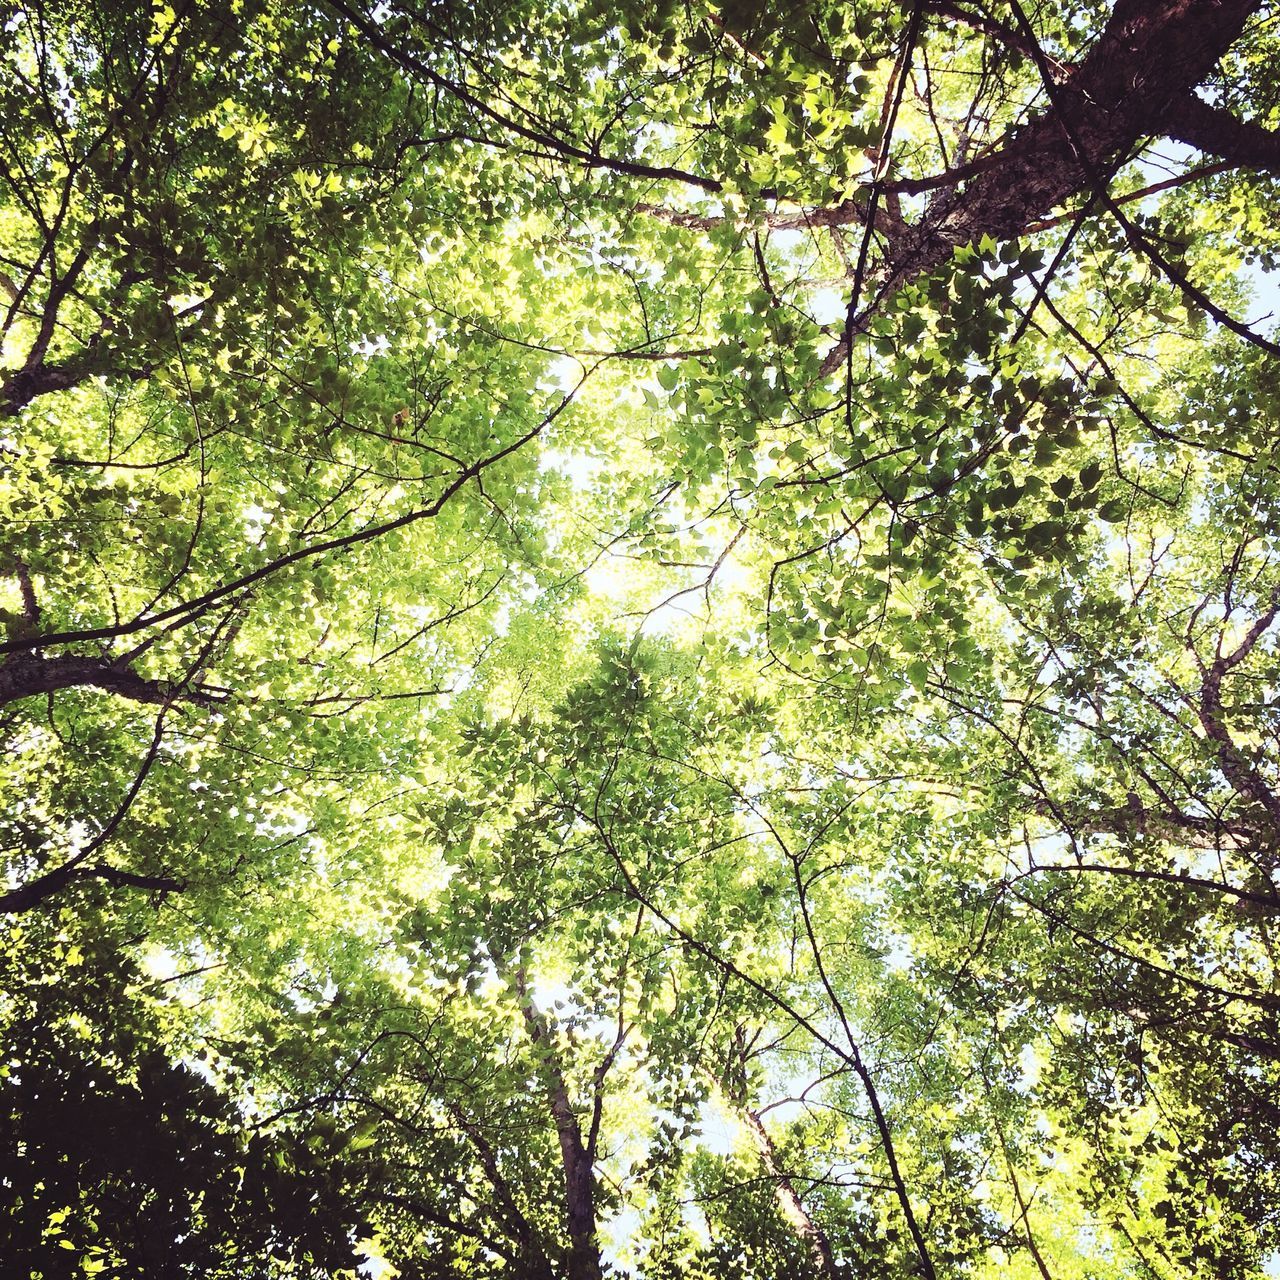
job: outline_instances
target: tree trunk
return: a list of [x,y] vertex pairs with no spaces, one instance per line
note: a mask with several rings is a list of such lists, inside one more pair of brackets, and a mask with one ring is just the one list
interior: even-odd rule
[[[1247,18],[1261,7],[1261,0],[1118,0],[1104,31],[1056,90],[1055,102],[1021,128],[1011,132],[1000,147],[972,168],[972,177],[935,198],[918,224],[906,227],[891,240],[879,288],[884,296],[944,263],[957,247],[976,242],[985,234],[1002,241],[1024,235],[1029,224],[1078,195],[1091,193],[1094,173],[1105,175],[1144,138],[1166,136],[1180,104],[1210,75],[1221,57],[1239,36]],[[823,360],[824,373],[839,367],[846,357],[843,339]],[[1192,106],[1181,113],[1202,124]]]
[[567,1280],[601,1280],[603,1275],[596,1232],[593,1159],[583,1140],[581,1128],[555,1053],[550,1029],[545,1018],[533,1002],[523,970],[517,968],[512,979],[530,1038],[540,1058],[548,1105],[557,1131],[565,1182],[565,1203],[569,1243]]
[[773,1141],[758,1114],[743,1106],[741,1114],[757,1148],[766,1171],[773,1182],[775,1198],[784,1217],[802,1239],[809,1251],[817,1275],[824,1280],[838,1280],[840,1274],[830,1242],[825,1232],[808,1211],[788,1174],[781,1168]]

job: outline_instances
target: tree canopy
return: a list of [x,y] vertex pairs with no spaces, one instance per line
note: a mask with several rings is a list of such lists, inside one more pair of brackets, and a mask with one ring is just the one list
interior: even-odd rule
[[13,0],[0,7],[0,781],[0,1255],[14,1277],[481,1280],[1245,1277],[1280,1273],[1280,335],[1273,321],[1280,237],[1280,24],[1265,0],[854,0],[850,3],[347,0]]

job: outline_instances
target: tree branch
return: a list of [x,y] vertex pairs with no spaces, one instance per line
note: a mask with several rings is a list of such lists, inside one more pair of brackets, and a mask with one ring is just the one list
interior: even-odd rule
[[[999,241],[1014,238],[1077,194],[1094,188],[1093,175],[1108,172],[1144,137],[1166,135],[1170,108],[1204,80],[1240,33],[1247,18],[1260,7],[1261,0],[1119,0],[1103,33],[1063,83],[1054,84],[1052,70],[1045,66],[1046,82],[1054,89],[1051,105],[1021,129],[1013,130],[963,189],[940,193],[882,268],[879,299],[946,261],[955,249],[989,235]],[[844,362],[849,342],[865,330],[875,303],[863,310],[843,340],[823,359],[823,373],[832,373]]]
[[1169,137],[1192,146],[1209,155],[1217,156],[1235,167],[1260,169],[1280,173],[1280,133],[1250,121],[1243,121],[1227,109],[1209,104],[1193,93],[1187,93],[1172,103],[1165,125],[1165,132]]
[[63,655],[47,658],[32,653],[17,653],[0,664],[0,706],[22,699],[74,687],[91,686],[140,703],[162,705],[178,700],[209,706],[215,700],[199,687],[185,688],[168,681],[147,678],[139,675],[128,665],[82,655]]

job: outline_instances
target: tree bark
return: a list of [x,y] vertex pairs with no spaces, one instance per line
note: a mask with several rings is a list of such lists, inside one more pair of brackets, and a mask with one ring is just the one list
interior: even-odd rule
[[581,1128],[556,1056],[550,1029],[545,1018],[534,1003],[522,969],[517,968],[512,979],[529,1036],[539,1056],[548,1104],[558,1135],[565,1182],[566,1215],[569,1239],[568,1280],[602,1280],[603,1275],[596,1232],[594,1162],[583,1140]]
[[1121,838],[1133,839],[1145,836],[1186,849],[1253,851],[1263,844],[1263,830],[1268,825],[1262,813],[1263,823],[1221,821],[1171,810],[1149,809],[1140,804],[1109,807],[1081,807],[1070,804],[1051,805],[1047,800],[1037,800],[1034,805],[1035,811],[1042,816],[1063,824],[1069,832],[1079,835],[1111,835]]
[[1219,157],[1235,166],[1280,172],[1280,133],[1253,122],[1240,120],[1227,109],[1211,105],[1191,92],[1177,100],[1171,109],[1166,125],[1166,134],[1207,154]]
[[839,1280],[839,1273],[830,1241],[820,1224],[812,1217],[796,1189],[793,1181],[779,1163],[775,1146],[758,1113],[743,1106],[741,1113],[742,1118],[755,1143],[765,1169],[773,1183],[776,1200],[784,1217],[802,1239],[809,1251],[817,1275],[824,1280]]
[[35,908],[59,892],[76,879],[101,879],[114,886],[143,888],[162,893],[183,892],[186,886],[183,882],[168,876],[143,875],[127,872],[108,866],[79,864],[72,860],[7,893],[0,895],[0,914],[21,913]]
[[138,702],[159,705],[178,700],[204,704],[210,702],[209,696],[198,690],[177,689],[169,682],[141,677],[127,665],[117,665],[108,660],[76,655],[68,655],[46,658],[30,653],[18,653],[0,664],[0,706],[29,697],[78,686],[91,686]]
[[[957,248],[989,235],[998,240],[1012,239],[1073,196],[1092,189],[1091,172],[1107,174],[1143,137],[1168,135],[1170,114],[1208,75],[1240,33],[1247,18],[1261,6],[1261,0],[1118,0],[1107,26],[1087,54],[1056,89],[1057,103],[1008,136],[1003,146],[975,166],[977,171],[963,187],[937,195],[920,221],[891,243],[879,289],[886,294],[944,263]],[[824,360],[824,372],[834,371],[846,358],[843,340]]]
[[1203,81],[1239,35],[1248,16],[1260,7],[1260,0],[1119,0],[1103,33],[1057,93],[1060,107],[1049,109],[1013,135],[988,168],[925,220],[933,226],[920,251],[929,258],[988,234],[1000,239],[1018,235],[1027,223],[1090,185],[1088,166],[1104,171],[1145,136],[1165,134],[1170,106]]
[[40,396],[72,388],[92,375],[88,361],[76,357],[57,364],[37,364],[34,368],[18,370],[5,380],[0,390],[0,417],[15,417],[33,400]]

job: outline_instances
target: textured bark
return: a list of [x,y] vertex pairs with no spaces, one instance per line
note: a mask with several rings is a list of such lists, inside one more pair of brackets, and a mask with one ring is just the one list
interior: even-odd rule
[[1145,136],[1164,134],[1170,106],[1205,79],[1240,33],[1247,17],[1261,6],[1259,0],[1119,0],[1105,30],[1056,95],[1059,102],[1012,136],[993,164],[927,220],[932,226],[920,252],[933,256],[987,234],[1001,239],[1018,235],[1028,222],[1089,186],[1089,174],[1076,151],[1082,148],[1087,164],[1103,172]]
[[95,338],[83,350],[56,362],[40,362],[12,373],[0,386],[0,418],[17,416],[32,401],[42,396],[76,387],[96,377],[139,382],[149,377],[155,367],[151,363],[140,366],[112,364],[99,347]]
[[1035,866],[1017,878],[1040,874],[1057,874],[1109,875],[1125,879],[1170,884],[1196,891],[1228,897],[1234,899],[1238,910],[1244,913],[1269,915],[1280,914],[1280,894],[1266,887],[1266,882],[1261,882],[1257,891],[1190,874],[1108,864],[1078,862],[1074,863],[1048,863]]
[[1167,136],[1195,147],[1206,154],[1219,157],[1235,166],[1280,172],[1280,133],[1249,121],[1243,121],[1224,108],[1213,106],[1193,94],[1187,94],[1176,100],[1165,123]]
[[1256,849],[1262,842],[1262,827],[1251,822],[1216,820],[1169,810],[1153,810],[1138,804],[1113,807],[1095,807],[1055,806],[1040,800],[1034,807],[1040,815],[1062,821],[1068,830],[1078,835],[1111,835],[1131,839],[1146,836],[1186,849]]
[[[732,222],[744,230],[761,224],[773,230],[833,228],[864,224],[868,213],[867,202],[850,198],[836,205],[804,209],[779,209],[735,220],[725,215],[705,214],[676,210],[657,204],[642,202],[635,206],[636,210],[671,225],[694,230],[711,230]],[[900,229],[900,224],[882,209],[877,213],[877,229],[891,235]]]
[[1223,774],[1239,795],[1262,808],[1267,812],[1274,830],[1280,831],[1280,799],[1230,736],[1215,700],[1212,705],[1207,698],[1200,708],[1199,718],[1206,735],[1216,746],[1219,766]]
[[929,11],[931,15],[961,23],[994,39],[1008,48],[1029,56],[1034,52],[1032,44],[1021,31],[998,21],[979,9],[958,3],[953,0],[930,0]]
[[32,368],[18,370],[5,380],[0,391],[0,417],[13,417],[33,400],[40,396],[74,387],[91,375],[92,370],[88,362],[80,358],[73,358],[61,363],[49,365],[41,363]]
[[48,658],[29,653],[19,653],[0,663],[0,706],[21,699],[79,686],[90,686],[139,702],[161,706],[177,699],[202,704],[210,701],[209,696],[198,690],[177,689],[169,682],[144,678],[125,665],[117,665],[107,660],[77,655],[66,655]]
[[1280,1062],[1280,1044],[1259,1037],[1232,1031],[1212,1031],[1208,1033],[1250,1054],[1270,1060]]
[[[1103,33],[1056,90],[1055,103],[1010,136],[1001,147],[975,167],[978,171],[961,187],[936,195],[920,222],[892,242],[880,283],[881,293],[889,292],[944,263],[955,249],[989,235],[998,240],[1016,238],[1032,223],[1081,193],[1092,193],[1092,173],[1107,173],[1146,136],[1166,136],[1171,110],[1203,82],[1239,35],[1247,18],[1261,6],[1261,0],[1119,0]],[[824,360],[824,371],[833,371],[846,358],[843,341]]]
[[1215,744],[1220,768],[1228,781],[1238,794],[1263,810],[1269,817],[1272,832],[1280,832],[1280,798],[1232,737],[1226,722],[1223,704],[1223,682],[1230,672],[1246,660],[1262,636],[1280,615],[1280,584],[1272,590],[1268,609],[1256,618],[1235,649],[1229,653],[1221,653],[1204,672],[1197,711],[1199,720],[1207,738]]
[[1261,808],[1268,814],[1274,830],[1280,831],[1280,799],[1250,762],[1231,736],[1224,720],[1221,699],[1222,663],[1210,669],[1202,687],[1198,716],[1206,737],[1215,744],[1219,766],[1224,776],[1239,795]]

